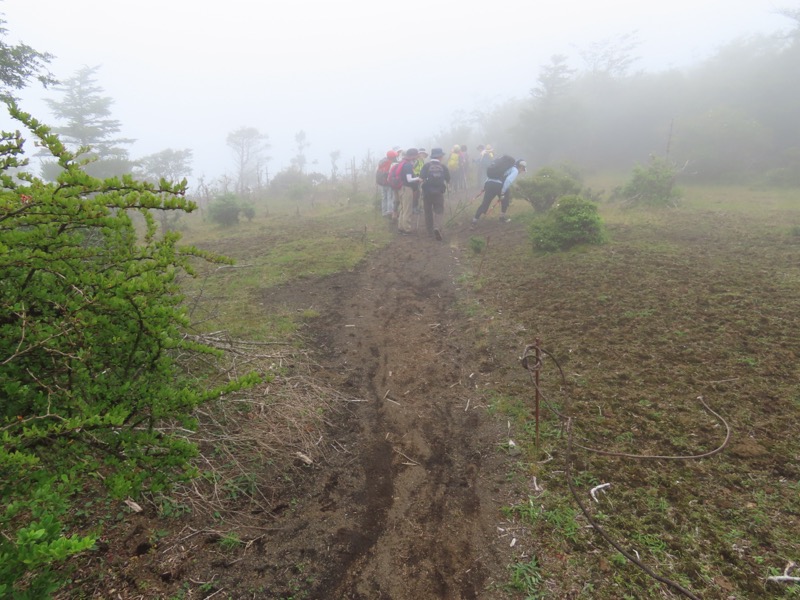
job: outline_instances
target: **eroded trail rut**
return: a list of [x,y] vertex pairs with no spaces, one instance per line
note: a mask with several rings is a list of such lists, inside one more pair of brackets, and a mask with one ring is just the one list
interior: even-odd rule
[[500,596],[486,591],[504,563],[506,546],[497,536],[498,504],[491,494],[502,475],[496,464],[498,437],[474,388],[479,364],[455,306],[458,257],[449,245],[414,237],[397,240],[354,271],[327,282],[336,290],[331,305],[320,307],[321,317],[312,325],[320,362],[329,382],[357,400],[338,425],[336,452],[318,477],[301,521],[291,526],[294,547],[302,539],[301,560],[311,563],[315,583],[309,597],[365,599],[486,598]]

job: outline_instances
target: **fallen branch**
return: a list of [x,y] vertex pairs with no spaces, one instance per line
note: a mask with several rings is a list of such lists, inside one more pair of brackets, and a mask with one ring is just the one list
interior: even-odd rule
[[767,577],[767,581],[770,581],[784,583],[800,583],[800,577],[790,575],[797,566],[796,562],[790,561],[785,568],[783,575],[779,576],[773,576]]

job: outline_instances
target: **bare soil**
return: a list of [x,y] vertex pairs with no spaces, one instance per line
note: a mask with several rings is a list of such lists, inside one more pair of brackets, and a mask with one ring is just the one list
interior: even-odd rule
[[340,451],[312,478],[294,517],[284,517],[289,529],[269,542],[281,548],[269,557],[293,571],[302,563],[308,581],[302,597],[367,599],[478,598],[505,568],[506,553],[497,534],[499,498],[497,482],[505,477],[495,448],[500,436],[475,391],[482,358],[474,353],[468,326],[454,306],[458,299],[455,281],[460,273],[458,248],[419,236],[400,237],[352,272],[266,294],[271,303],[287,295],[321,309],[321,317],[312,321],[310,331],[321,368],[318,375],[356,400],[329,434]]

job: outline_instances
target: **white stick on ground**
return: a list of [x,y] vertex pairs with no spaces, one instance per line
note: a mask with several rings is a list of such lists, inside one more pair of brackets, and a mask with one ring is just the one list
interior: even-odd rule
[[767,581],[782,582],[787,582],[800,583],[800,577],[790,575],[797,566],[796,562],[790,561],[785,568],[783,576],[771,576],[767,578]]
[[611,483],[606,483],[599,485],[591,489],[590,493],[593,500],[597,503],[599,502],[596,495],[596,492],[604,489],[610,487]]

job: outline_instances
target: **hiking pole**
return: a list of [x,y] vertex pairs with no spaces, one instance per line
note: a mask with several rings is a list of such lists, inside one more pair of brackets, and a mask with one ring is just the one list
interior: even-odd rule
[[483,189],[469,202],[459,201],[455,214],[452,214],[451,210],[451,218],[447,221],[446,226],[449,226],[455,219],[459,215],[473,202],[483,193]]

